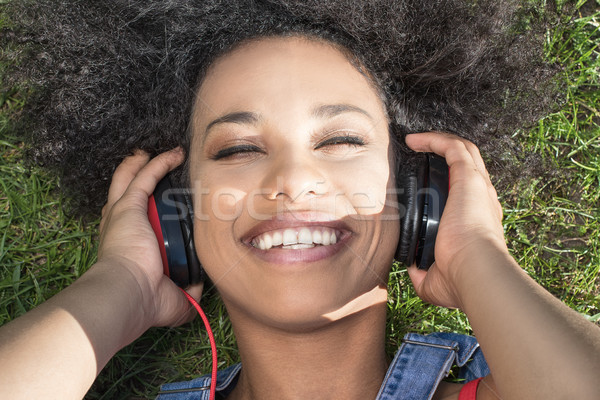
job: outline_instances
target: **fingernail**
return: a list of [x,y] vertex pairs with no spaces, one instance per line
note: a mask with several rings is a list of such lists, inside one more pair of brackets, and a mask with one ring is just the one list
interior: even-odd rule
[[148,154],[147,152],[141,149],[136,149],[133,151],[133,155],[136,156],[142,155],[147,156]]

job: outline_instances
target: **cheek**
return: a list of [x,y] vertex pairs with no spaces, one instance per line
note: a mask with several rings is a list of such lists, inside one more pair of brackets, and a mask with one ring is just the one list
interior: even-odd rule
[[231,261],[225,244],[231,242],[233,231],[233,225],[243,211],[243,206],[246,193],[242,190],[232,187],[224,182],[220,184],[216,184],[207,179],[197,179],[192,183],[194,196],[194,239],[198,256],[212,279],[215,273],[214,267],[223,263]]
[[385,159],[365,163],[359,168],[354,167],[352,173],[345,175],[351,178],[346,180],[344,191],[354,210],[354,213],[360,215],[378,215],[384,212],[390,192],[389,181],[390,180],[389,167]]
[[194,197],[194,209],[196,219],[201,221],[230,222],[236,220],[243,211],[243,202],[247,195],[246,191],[230,184],[226,181],[219,181],[202,176],[192,182]]
[[209,193],[209,195],[204,203],[199,205],[203,211],[205,213],[212,219],[225,222],[228,221],[233,221],[239,217],[243,210],[243,199],[246,195],[243,191],[229,187],[221,187],[213,191],[213,193]]

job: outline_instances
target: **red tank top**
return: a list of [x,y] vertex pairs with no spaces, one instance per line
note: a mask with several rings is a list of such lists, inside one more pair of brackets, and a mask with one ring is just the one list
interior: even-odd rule
[[479,378],[472,381],[471,381],[464,385],[459,394],[459,396],[458,400],[476,400],[477,389],[480,382],[483,378]]

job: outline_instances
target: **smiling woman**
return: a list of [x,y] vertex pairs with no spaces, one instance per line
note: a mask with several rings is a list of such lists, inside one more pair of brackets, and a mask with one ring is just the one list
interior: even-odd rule
[[[373,87],[339,50],[325,42],[296,37],[260,39],[242,46],[218,60],[209,70],[200,87],[194,111],[189,169],[191,181],[208,193],[193,207],[207,217],[195,224],[194,235],[201,262],[217,286],[234,322],[251,314],[282,329],[315,329],[327,322],[323,317],[376,287],[385,285],[397,242],[388,238],[399,237],[398,218],[381,219],[381,215],[392,215],[399,211],[387,207],[395,186],[388,120],[384,105]],[[224,220],[212,211],[215,204],[219,212],[236,217]],[[321,235],[321,244],[313,247],[312,234]],[[376,301],[386,303],[384,290]],[[223,193],[235,194],[234,198],[218,196]],[[298,241],[309,242],[299,247]],[[374,323],[364,317],[364,323]]]
[[[32,150],[37,159],[62,168],[64,186],[79,193],[80,209],[93,208],[104,195],[103,179],[111,178],[101,223],[98,262],[78,281],[42,305],[0,329],[0,398],[82,397],[109,358],[152,326],[180,325],[191,317],[185,296],[163,272],[160,250],[147,217],[148,198],[161,178],[179,166],[178,184],[193,188],[193,238],[199,260],[224,301],[236,335],[241,362],[222,371],[215,382],[208,377],[162,386],[160,399],[209,398],[209,386],[223,399],[389,399],[596,398],[600,353],[600,331],[550,295],[522,271],[505,246],[501,206],[475,141],[498,156],[511,147],[506,135],[553,102],[552,85],[543,83],[555,69],[539,60],[539,31],[544,29],[545,12],[531,16],[514,2],[369,2],[207,1],[200,4],[183,0],[167,2],[13,2],[8,9],[25,17],[3,37],[31,44],[35,62],[15,71],[12,80],[26,80],[43,85],[25,113],[33,133]],[[433,304],[465,311],[477,338],[457,334],[407,335],[392,362],[386,356],[387,283],[400,232],[396,178],[413,168],[419,151],[442,155],[450,169],[449,192],[435,245],[435,263],[427,270],[407,266],[418,296]],[[454,363],[467,385],[442,382]],[[521,14],[529,16],[529,28],[510,22]],[[199,299],[203,283],[185,289]],[[83,178],[99,183],[83,188]]]

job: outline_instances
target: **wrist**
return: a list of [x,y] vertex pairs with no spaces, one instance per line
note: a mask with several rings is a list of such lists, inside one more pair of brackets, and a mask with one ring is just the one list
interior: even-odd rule
[[131,267],[127,265],[127,261],[121,258],[100,260],[73,285],[73,289],[81,292],[83,297],[96,315],[96,320],[100,323],[104,322],[108,327],[112,340],[107,351],[116,352],[136,339],[152,326],[153,316],[147,295],[148,285]]
[[451,261],[448,270],[451,271],[450,278],[453,283],[460,306],[459,308],[466,312],[468,300],[474,293],[474,289],[485,287],[486,284],[497,280],[499,274],[503,274],[507,268],[513,269],[515,265],[519,269],[520,269],[509,252],[504,241],[500,241],[495,238],[481,238],[470,243],[461,250]]

